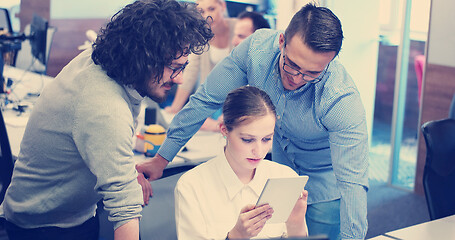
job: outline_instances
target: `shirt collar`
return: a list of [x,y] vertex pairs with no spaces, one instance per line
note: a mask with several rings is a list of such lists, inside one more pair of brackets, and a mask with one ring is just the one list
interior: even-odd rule
[[252,180],[246,185],[241,182],[235,173],[230,166],[225,156],[224,147],[219,155],[221,157],[216,158],[216,167],[223,183],[228,194],[229,199],[231,200],[245,187],[250,187],[259,197],[265,184],[267,179],[263,170],[263,164],[259,164],[259,165],[256,169],[255,175]]

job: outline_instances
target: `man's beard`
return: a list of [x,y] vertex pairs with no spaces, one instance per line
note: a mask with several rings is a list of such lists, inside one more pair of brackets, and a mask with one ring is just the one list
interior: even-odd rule
[[[146,83],[144,83],[140,90],[137,91],[143,96],[146,96],[150,98],[152,100],[158,103],[160,103],[164,102],[167,98],[175,83],[171,82],[168,82],[163,85],[159,84],[154,84],[151,86],[150,86]],[[171,90],[166,90],[163,96],[161,96],[157,94],[155,94],[155,88],[160,88],[163,86],[170,86],[171,88]]]
[[150,94],[146,94],[146,96],[150,98],[152,100],[158,103],[163,103],[167,98],[170,91],[166,91],[165,95],[163,96],[159,96]]

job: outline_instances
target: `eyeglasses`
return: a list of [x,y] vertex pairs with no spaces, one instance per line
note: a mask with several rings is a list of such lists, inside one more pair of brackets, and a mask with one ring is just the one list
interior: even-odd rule
[[186,61],[182,66],[177,68],[170,66],[172,65],[165,66],[168,68],[172,70],[173,71],[170,77],[172,79],[176,78],[180,73],[181,72],[185,69],[189,62],[190,61]]
[[286,56],[283,52],[283,62],[284,62],[283,66],[283,70],[288,74],[294,76],[302,75],[302,79],[307,83],[313,83],[313,84],[318,82],[321,81],[327,71],[328,68],[330,64],[330,62],[327,66],[322,73],[321,73],[317,76],[313,76],[306,74],[303,73],[291,66],[287,64],[286,63]]

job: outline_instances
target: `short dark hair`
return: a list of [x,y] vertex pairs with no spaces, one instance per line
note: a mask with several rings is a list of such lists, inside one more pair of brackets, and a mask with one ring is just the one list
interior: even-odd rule
[[250,86],[243,86],[232,91],[228,94],[223,106],[223,120],[226,127],[228,131],[230,131],[237,126],[246,120],[251,118],[265,116],[268,114],[273,114],[273,116],[276,116],[276,112],[275,107],[267,93],[260,89],[256,87]]
[[247,18],[251,19],[253,26],[253,32],[257,30],[257,29],[266,28],[270,28],[270,24],[269,23],[263,16],[263,15],[257,12],[245,11],[244,11],[240,13],[237,18],[239,19],[243,19]]
[[151,79],[158,82],[162,79],[164,67],[170,65],[175,58],[191,53],[200,54],[205,50],[209,40],[214,36],[210,27],[197,9],[195,3],[180,3],[174,0],[143,0],[131,3],[115,14],[105,28],[101,30],[93,46],[92,58],[96,65],[100,65],[107,75],[121,85],[142,86]]
[[300,35],[304,43],[313,50],[317,52],[328,52],[335,51],[337,56],[341,48],[343,37],[341,22],[333,12],[327,8],[323,7],[318,7],[313,3],[309,3],[303,7],[294,15],[285,31],[285,38],[288,42],[296,33]]

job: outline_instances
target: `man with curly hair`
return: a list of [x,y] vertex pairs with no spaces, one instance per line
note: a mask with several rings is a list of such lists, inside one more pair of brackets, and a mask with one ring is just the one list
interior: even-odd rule
[[115,239],[139,239],[139,220],[144,202],[142,190],[138,181],[146,179],[138,176],[133,159],[133,137],[142,98],[148,97],[155,101],[163,101],[173,85],[181,83],[181,72],[188,63],[187,58],[190,53],[200,54],[205,50],[208,42],[213,36],[209,26],[193,4],[167,0],[135,1],[118,12],[101,32],[92,48],[83,52],[71,61],[43,91],[32,112],[22,141],[20,153],[16,162],[12,179],[0,211],[0,215],[6,219],[5,225],[10,239],[98,239],[99,223],[95,214],[97,202],[102,200],[115,230]]

